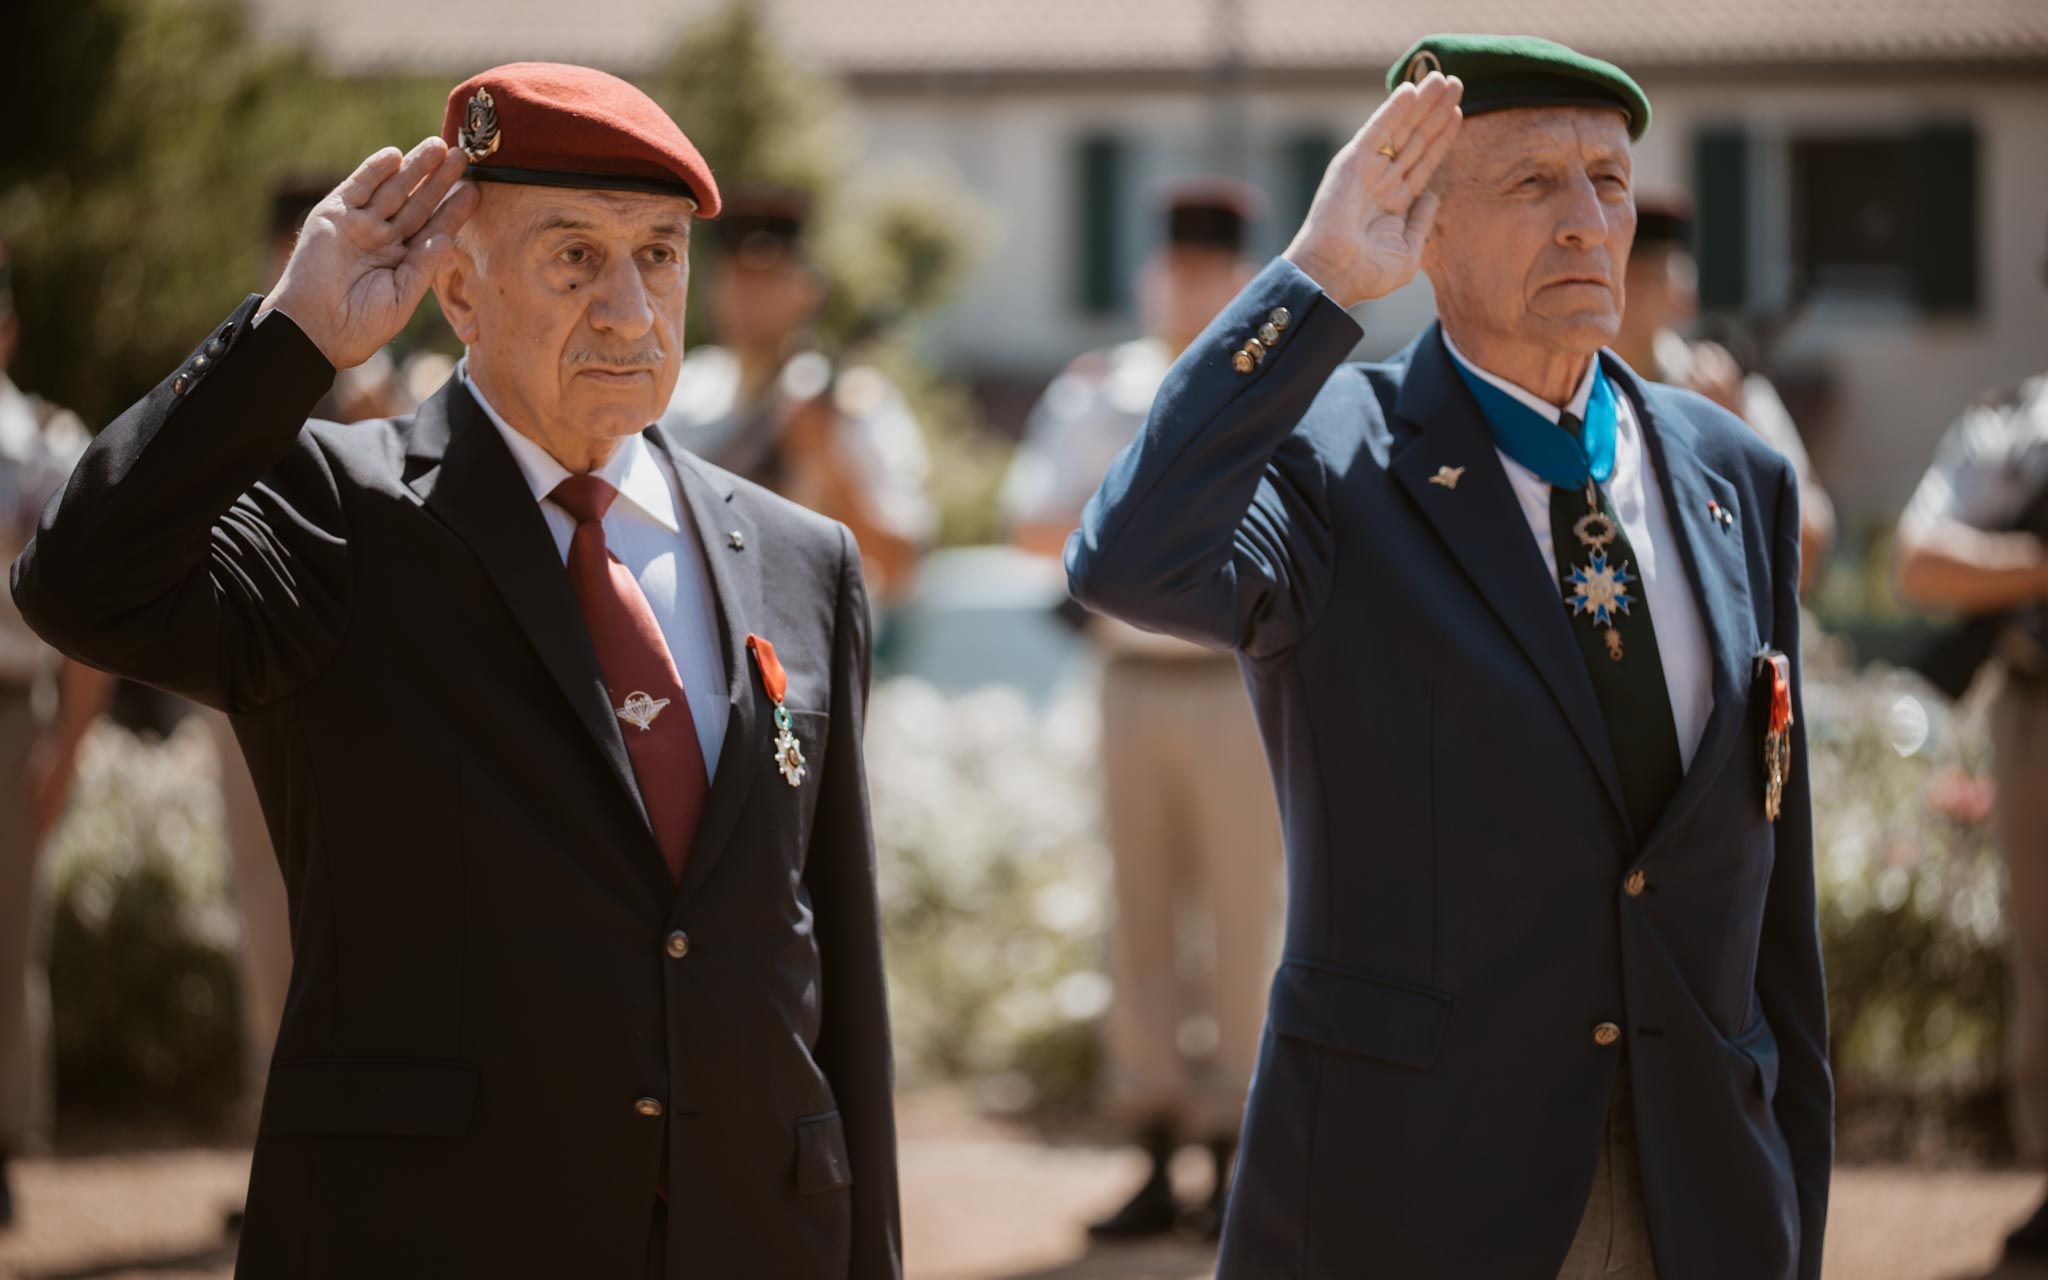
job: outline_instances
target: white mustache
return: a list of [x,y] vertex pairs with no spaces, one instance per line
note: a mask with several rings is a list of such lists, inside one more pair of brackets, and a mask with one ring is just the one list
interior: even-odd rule
[[630,353],[617,353],[589,350],[571,352],[567,361],[573,365],[596,365],[615,368],[636,368],[648,366],[658,366],[664,363],[667,353],[658,347]]

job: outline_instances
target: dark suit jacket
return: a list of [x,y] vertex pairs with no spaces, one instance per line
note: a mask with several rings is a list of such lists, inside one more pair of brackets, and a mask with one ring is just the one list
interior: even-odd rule
[[[670,1274],[709,1277],[893,1277],[900,1269],[890,1056],[861,734],[869,667],[868,618],[854,545],[842,528],[698,461],[655,434],[676,465],[717,592],[732,711],[707,809],[680,889],[668,876],[561,559],[515,462],[473,398],[454,380],[410,418],[343,426],[305,419],[334,371],[281,312],[251,326],[252,297],[183,369],[100,433],[13,570],[13,593],[30,625],[64,653],[230,711],[249,759],[290,891],[295,963],[257,1141],[238,1274],[244,1277],[639,1277],[660,1186],[666,1185]],[[744,642],[751,631],[776,644],[810,777],[792,789],[772,760],[773,709]]]
[[[1627,1056],[1656,1265],[1662,1280],[1816,1280],[1833,1141],[1804,743],[1795,729],[1793,768],[1779,822],[1763,813],[1762,710],[1751,697],[1753,657],[1766,645],[1798,653],[1796,482],[1791,468],[1738,421],[1693,394],[1642,382],[1609,356],[1605,367],[1638,410],[1712,647],[1714,707],[1689,772],[1654,830],[1630,830],[1604,724],[1551,567],[1542,561],[1479,411],[1434,326],[1392,364],[1344,364],[1360,329],[1304,275],[1282,260],[1267,269],[1178,361],[1141,435],[1115,464],[1067,551],[1072,590],[1085,604],[1135,623],[1237,650],[1258,711],[1286,825],[1289,881],[1285,958],[1275,983],[1222,1250],[1222,1277],[1554,1278],[1586,1204],[1617,1071]],[[1254,372],[1235,372],[1231,357],[1277,306],[1293,321]],[[1466,468],[1455,489],[1429,482],[1442,466]],[[1595,1042],[1601,1022],[1624,1028],[1618,1045]],[[1623,890],[1633,869],[1648,877],[1639,897]],[[1736,515],[1726,528],[1708,512],[1710,500]]]

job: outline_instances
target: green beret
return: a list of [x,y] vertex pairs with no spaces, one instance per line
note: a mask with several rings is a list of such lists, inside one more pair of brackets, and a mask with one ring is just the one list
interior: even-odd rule
[[1559,43],[1537,37],[1472,34],[1437,34],[1418,41],[1390,67],[1386,82],[1390,92],[1404,81],[1419,80],[1436,69],[1463,81],[1462,111],[1468,116],[1515,108],[1562,106],[1612,107],[1627,115],[1631,140],[1640,140],[1650,125],[1651,104],[1638,84],[1616,65],[1583,55]]

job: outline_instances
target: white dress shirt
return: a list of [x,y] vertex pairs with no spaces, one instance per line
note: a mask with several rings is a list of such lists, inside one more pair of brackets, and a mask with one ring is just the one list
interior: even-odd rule
[[[1629,396],[1616,386],[1617,428],[1613,471],[1604,487],[1633,551],[1632,572],[1638,575],[1650,610],[1684,767],[1689,769],[1713,704],[1711,653],[1703,619],[1693,593],[1666,503]],[[1497,449],[1546,567],[1556,565],[1550,517],[1552,484]],[[1558,424],[1560,409],[1528,391],[1475,365],[1460,351],[1445,332],[1443,340],[1452,357],[1469,372]],[[1593,389],[1596,364],[1590,367],[1568,408],[1582,421]],[[1573,626],[1590,625],[1586,619],[1574,617]],[[1553,587],[1563,593],[1552,568]]]
[[[607,548],[633,575],[646,598],[680,676],[702,750],[708,778],[714,780],[729,716],[729,697],[715,593],[694,524],[686,518],[680,485],[670,463],[639,434],[625,437],[610,459],[593,474],[619,491],[602,520]],[[539,505],[565,566],[576,520],[548,497],[556,486],[573,475],[539,444],[508,425],[464,371],[464,384],[504,439]]]

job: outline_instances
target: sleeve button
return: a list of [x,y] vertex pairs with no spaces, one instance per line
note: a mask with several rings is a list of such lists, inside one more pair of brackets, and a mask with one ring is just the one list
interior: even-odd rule
[[1269,347],[1277,343],[1280,336],[1280,329],[1270,322],[1260,326],[1258,333],[1259,340]]
[[1292,316],[1288,309],[1284,307],[1276,307],[1269,313],[1269,322],[1278,330],[1284,330],[1291,324]]
[[1245,350],[1241,350],[1233,354],[1232,361],[1233,368],[1240,374],[1248,374],[1254,369],[1256,362],[1249,352]]
[[192,376],[182,371],[173,381],[171,390],[174,396],[183,396],[189,390],[192,383]]

